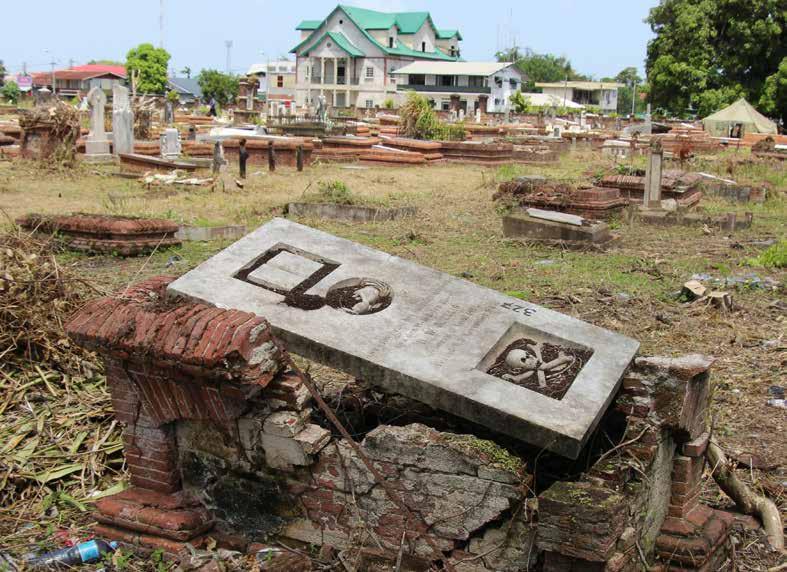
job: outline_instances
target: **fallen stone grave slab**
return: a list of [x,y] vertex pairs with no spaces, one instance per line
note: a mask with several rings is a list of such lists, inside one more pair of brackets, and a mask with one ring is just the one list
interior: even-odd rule
[[417,207],[409,207],[387,208],[337,204],[333,203],[288,203],[288,214],[298,217],[308,217],[357,222],[375,222],[392,220],[416,215]]
[[567,457],[576,458],[610,402],[639,346],[635,340],[425,267],[283,219],[272,220],[169,285],[169,294],[182,295],[222,308],[234,308],[264,316],[292,351],[399,393]]
[[195,164],[187,162],[170,160],[136,153],[128,154],[119,154],[121,166],[132,171],[141,172],[153,171],[158,172],[168,172],[174,170],[194,171],[198,168]]
[[573,215],[555,212],[551,212],[549,216],[542,214],[549,212],[536,209],[528,209],[524,212],[511,214],[503,217],[503,232],[505,237],[565,245],[569,243],[594,245],[606,243],[614,238],[607,224],[599,221],[594,221]]
[[181,244],[175,235],[178,229],[178,225],[170,221],[158,219],[150,219],[94,214],[80,214],[56,216],[33,214],[17,219],[16,223],[24,229],[47,233],[59,233],[70,248],[81,251],[128,256],[133,256]]

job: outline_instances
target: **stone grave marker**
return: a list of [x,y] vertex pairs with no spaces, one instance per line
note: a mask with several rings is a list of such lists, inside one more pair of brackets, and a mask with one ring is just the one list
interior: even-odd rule
[[129,96],[129,90],[123,86],[116,84],[113,87],[113,153],[116,155],[122,153],[126,154],[134,152],[134,116],[131,106]]
[[90,131],[86,140],[86,160],[96,162],[111,160],[110,145],[105,128],[105,108],[107,101],[106,95],[102,89],[95,87],[89,91],[87,98],[90,108],[90,123],[89,127]]
[[179,157],[181,153],[181,143],[179,131],[175,128],[166,128],[160,137],[160,146],[162,159],[175,159]]
[[651,146],[648,156],[648,163],[646,167],[646,172],[643,199],[643,206],[646,208],[659,208],[661,201],[662,182],[663,172],[663,148],[659,142],[655,142]]
[[555,312],[364,246],[282,219],[274,219],[172,283],[168,291],[220,307],[249,311],[266,318],[291,351],[519,439],[575,459],[616,392],[622,376],[640,345],[634,340]]

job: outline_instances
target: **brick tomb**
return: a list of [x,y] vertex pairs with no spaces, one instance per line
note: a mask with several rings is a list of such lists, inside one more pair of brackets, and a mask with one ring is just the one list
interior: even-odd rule
[[376,473],[372,473],[352,444],[337,435],[300,376],[291,371],[266,319],[242,311],[217,308],[165,294],[171,277],[148,280],[117,296],[93,301],[73,316],[67,328],[72,340],[101,354],[116,418],[124,426],[123,439],[132,488],[96,502],[96,534],[145,552],[160,548],[173,558],[184,551],[187,543],[199,549],[212,537],[220,546],[250,552],[276,540],[333,547],[352,556],[371,546],[394,559],[400,547],[425,569],[429,561],[443,560],[461,572],[533,570],[640,570],[640,557],[659,560],[664,570],[710,570],[726,556],[729,518],[698,504],[707,435],[710,360],[697,355],[680,358],[638,358],[629,366],[612,406],[575,462],[417,402],[356,380],[336,389],[315,380],[329,404],[356,437]]
[[594,187],[578,189],[568,185],[548,181],[541,176],[523,176],[500,184],[498,191],[494,196],[495,200],[506,201],[524,209],[531,208],[547,209],[576,215],[595,220],[605,220],[617,215],[630,203],[627,198],[621,196],[619,189]]
[[107,215],[87,214],[82,213],[70,215],[47,215],[31,214],[17,219],[16,223],[24,229],[50,234],[58,233],[71,249],[104,254],[115,254],[125,256],[133,256],[181,244],[175,235],[179,228],[177,224],[167,220]]

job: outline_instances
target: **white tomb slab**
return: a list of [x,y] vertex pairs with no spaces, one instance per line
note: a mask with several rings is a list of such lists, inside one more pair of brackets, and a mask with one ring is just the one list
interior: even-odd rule
[[265,317],[292,352],[360,377],[380,386],[567,457],[576,458],[615,395],[624,372],[640,347],[637,341],[559,313],[376,250],[282,219],[274,219],[172,283],[168,291],[219,307],[244,310]]

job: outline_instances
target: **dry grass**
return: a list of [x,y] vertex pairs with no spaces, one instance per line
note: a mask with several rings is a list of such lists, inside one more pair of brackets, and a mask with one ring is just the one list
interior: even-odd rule
[[[46,213],[79,211],[164,217],[190,224],[245,224],[251,229],[282,213],[285,204],[317,189],[319,181],[343,181],[353,194],[379,201],[393,194],[420,208],[418,217],[383,223],[357,224],[310,220],[300,222],[511,294],[637,338],[646,354],[706,353],[717,357],[713,372],[716,437],[726,449],[751,452],[787,467],[785,410],[766,405],[770,385],[784,386],[785,357],[784,270],[746,266],[764,247],[757,242],[786,235],[787,203],[784,198],[784,166],[765,166],[735,163],[736,173],[752,183],[768,182],[777,196],[762,206],[733,204],[719,199],[702,201],[708,211],[755,211],[754,227],[729,237],[718,231],[708,235],[698,228],[614,224],[621,237],[607,252],[577,252],[517,243],[503,238],[499,213],[491,198],[499,179],[521,174],[540,174],[566,180],[581,180],[613,165],[591,154],[575,156],[555,166],[496,169],[449,165],[414,168],[346,168],[336,165],[316,165],[299,174],[284,168],[271,175],[252,168],[245,190],[218,194],[205,189],[178,189],[174,197],[143,187],[140,183],[111,176],[109,170],[84,167],[67,176],[42,173],[24,162],[0,163],[0,205],[13,217],[32,211]],[[50,524],[67,527],[71,517],[54,518],[42,508],[47,497],[63,490],[80,502],[111,484],[121,468],[109,451],[115,435],[113,430],[95,454],[91,452],[108,428],[106,395],[90,379],[41,382],[35,370],[19,371],[13,381],[2,380],[1,400],[10,394],[16,409],[7,411],[0,425],[0,441],[32,424],[27,436],[36,435],[37,423],[59,440],[45,436],[30,458],[54,444],[63,464],[76,433],[59,429],[70,416],[94,425],[77,450],[88,469],[29,490],[25,506],[43,520],[27,529],[7,510],[0,515],[0,535],[13,530],[16,545],[38,535]],[[183,273],[225,246],[226,242],[192,243],[154,255],[140,272],[145,260],[60,254],[58,263],[90,277],[93,287],[108,291],[157,273]],[[781,289],[734,288],[736,311],[727,315],[707,306],[682,304],[674,295],[693,273],[707,273],[720,278],[753,272],[781,283]],[[749,472],[748,481],[786,507],[783,469]],[[739,570],[746,559],[767,564],[769,557],[751,535],[743,536],[737,554]],[[727,177],[729,162],[723,157],[699,162],[700,169]],[[15,388],[33,382],[46,401],[25,403]],[[710,500],[724,507],[730,501],[709,486]],[[29,439],[13,450],[16,455]],[[0,464],[9,456],[0,452]],[[55,402],[65,405],[53,411]]]

